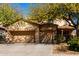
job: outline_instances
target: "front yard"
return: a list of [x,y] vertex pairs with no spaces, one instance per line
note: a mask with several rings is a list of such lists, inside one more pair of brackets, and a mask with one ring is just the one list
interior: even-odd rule
[[75,55],[75,56],[79,55],[79,52],[77,52],[71,51],[67,49],[67,44],[66,43],[56,44],[35,44],[31,43],[33,44],[29,43],[17,43],[13,44],[0,44],[0,56],[70,56]]
[[79,54],[79,52],[74,51],[70,51],[68,48],[68,45],[65,43],[60,43],[62,44],[57,44],[53,45],[53,55],[56,56],[78,56]]

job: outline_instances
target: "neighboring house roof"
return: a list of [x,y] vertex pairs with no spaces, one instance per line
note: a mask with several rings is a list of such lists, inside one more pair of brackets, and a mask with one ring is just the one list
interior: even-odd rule
[[1,30],[7,31],[7,29],[3,27],[0,27],[0,31]]
[[59,26],[63,26],[68,25],[68,27],[70,22],[70,24],[73,25],[70,20],[69,22],[69,24],[66,20],[61,19],[57,19],[53,21],[53,23],[58,25]]
[[65,20],[61,19],[57,19],[53,21],[53,23],[58,25],[58,28],[65,29],[69,28],[67,29],[73,29],[73,26],[72,28],[73,24],[69,21],[72,26],[70,26],[68,22]]
[[74,27],[68,26],[58,26],[58,28],[63,29],[74,29]]
[[67,22],[65,20],[61,19],[57,19],[53,21],[53,23],[58,25],[59,26],[63,26],[67,24]]
[[8,31],[7,30],[5,27],[2,27],[4,26],[0,24],[0,30]]

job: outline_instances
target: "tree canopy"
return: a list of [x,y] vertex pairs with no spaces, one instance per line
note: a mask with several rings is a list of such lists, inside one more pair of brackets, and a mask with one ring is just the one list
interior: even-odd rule
[[[38,22],[39,21],[44,21],[45,20],[50,21],[51,20],[52,21],[57,19],[55,18],[62,19],[63,18],[65,20],[70,24],[70,22],[69,22],[70,20],[73,25],[74,29],[75,27],[76,33],[77,33],[79,22],[79,4],[77,3],[58,3],[60,4],[56,3],[52,3],[54,4],[50,3],[48,4],[41,4],[43,5],[39,4],[41,5],[39,6],[35,8],[36,7],[32,8],[31,7],[31,12],[30,17],[31,19]],[[76,22],[78,23],[75,23]],[[72,25],[71,25],[71,26],[72,26]]]
[[9,6],[9,4],[0,4],[0,23],[4,25],[5,26],[9,25],[13,23],[22,17],[22,16]]
[[61,3],[63,4],[52,3],[54,4],[48,3],[50,4],[43,4],[41,5],[40,3],[40,6],[35,8],[36,7],[32,8],[31,9],[31,14],[30,15],[32,19],[39,21],[40,20],[41,21],[42,20],[46,20],[50,19],[55,20],[57,18],[62,18],[67,16],[67,15],[71,14],[72,18],[74,16],[79,18],[79,4],[75,3],[77,4],[73,3],[68,3],[70,4],[64,3],[65,4]]

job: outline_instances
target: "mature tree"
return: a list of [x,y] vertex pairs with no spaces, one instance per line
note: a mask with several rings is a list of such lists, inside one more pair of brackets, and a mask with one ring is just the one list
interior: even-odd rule
[[[65,20],[68,22],[69,19],[72,23],[74,28],[75,28],[76,32],[77,35],[78,33],[78,28],[79,22],[78,24],[79,20],[79,4],[65,4],[63,7],[64,13],[69,15],[68,16],[67,18],[66,16]],[[65,11],[65,9],[66,9],[66,10]],[[74,19],[74,17],[75,17],[75,18]]]
[[51,18],[53,20],[56,18],[62,18],[63,16],[66,17],[66,15],[72,14],[70,15],[74,16],[79,17],[78,15],[79,9],[79,4],[72,4],[74,3],[70,4],[65,4],[67,3],[63,4],[55,4],[57,3],[53,4],[49,3],[51,4],[43,4],[41,5],[40,3],[40,6],[31,8],[31,14],[30,15],[32,18],[33,19],[39,20],[44,19],[46,20],[47,18],[47,20]]
[[[68,3],[62,4],[58,4],[54,3],[56,4],[43,4],[41,5],[40,3],[40,6],[35,8],[36,7],[32,8],[31,16],[32,18],[33,19],[37,21],[50,20],[48,21],[53,20],[55,20],[57,18],[63,18],[70,24],[69,20],[70,21],[71,21],[74,26],[73,27],[77,30],[78,30],[78,26],[79,14],[79,4],[75,3],[77,4],[73,3],[66,4]],[[75,21],[76,20],[72,18],[74,17],[77,18],[77,23],[73,21]],[[71,24],[71,26],[72,26],[72,25]]]
[[9,25],[13,23],[22,17],[21,16],[19,13],[18,13],[13,9],[8,5],[10,4],[1,4],[0,7],[0,23],[4,25],[5,26]]
[[56,18],[60,18],[62,15],[60,8],[61,8],[60,5],[62,4],[43,4],[41,5],[40,3],[40,6],[32,8],[31,9],[31,14],[30,15],[32,18],[33,19],[38,21],[51,19],[54,20]]

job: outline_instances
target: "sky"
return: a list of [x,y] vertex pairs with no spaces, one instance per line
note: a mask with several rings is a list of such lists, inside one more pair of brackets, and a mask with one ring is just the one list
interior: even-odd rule
[[[24,16],[28,16],[30,12],[30,6],[34,6],[32,7],[38,6],[38,4],[33,4],[35,3],[31,4],[33,3],[13,3],[9,4],[11,7],[19,12]],[[77,19],[76,18],[72,18],[76,20],[73,22],[77,23]]]
[[22,14],[22,15],[27,16],[28,16],[31,11],[30,10],[31,5],[32,7],[36,7],[37,5],[37,7],[41,4],[37,3],[10,3],[9,5],[14,9]]
[[30,11],[30,7],[31,3],[12,3],[8,5],[12,6],[11,7],[21,13],[22,15],[27,16],[28,16],[28,15]]

